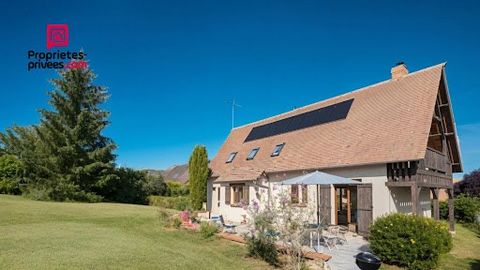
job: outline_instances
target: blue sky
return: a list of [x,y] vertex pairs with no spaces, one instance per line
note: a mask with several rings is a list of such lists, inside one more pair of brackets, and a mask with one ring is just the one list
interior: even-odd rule
[[52,1],[45,3],[10,1],[0,3],[1,54],[0,72],[2,79],[0,106],[0,132],[14,124],[27,125],[39,122],[37,109],[47,107],[47,91],[52,90],[47,80],[55,76],[54,71],[38,70],[27,72],[27,50],[45,51],[45,28],[47,23],[68,23],[70,30],[70,51],[84,49],[95,72],[99,75],[97,82],[108,87],[112,97],[105,106],[111,112],[111,124],[105,132],[119,145],[117,152],[119,165],[140,168],[162,168],[185,162],[195,144],[205,144],[212,158],[228,134],[231,125],[229,100],[234,98],[243,106],[237,110],[236,124],[244,124],[362,87],[389,78],[391,65],[404,60],[412,71],[448,60],[447,72],[466,173],[480,166],[479,72],[480,54],[480,4],[475,2],[443,1],[372,1],[337,4],[318,1],[275,1],[164,1],[148,2],[134,1],[98,2]]

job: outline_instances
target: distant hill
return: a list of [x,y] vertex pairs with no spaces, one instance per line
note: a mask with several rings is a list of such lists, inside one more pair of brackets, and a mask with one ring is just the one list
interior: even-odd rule
[[161,175],[165,181],[168,181],[179,182],[185,185],[188,181],[188,164],[184,164],[182,165],[175,165],[168,168],[164,170],[148,170],[150,169],[145,170],[148,174],[156,176],[157,175]]

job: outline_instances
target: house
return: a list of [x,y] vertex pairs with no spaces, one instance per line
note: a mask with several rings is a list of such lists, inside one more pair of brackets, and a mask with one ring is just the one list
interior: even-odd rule
[[[449,196],[450,229],[454,231],[452,172],[462,172],[461,155],[447,83],[444,63],[409,73],[405,64],[399,63],[391,69],[391,78],[382,82],[262,120],[232,129],[224,143],[210,164],[212,175],[208,182],[207,208],[214,214],[222,214],[227,220],[239,222],[245,218],[246,212],[240,205],[253,199],[260,200],[264,196],[272,196],[278,188],[289,188],[294,201],[300,205],[320,202],[322,219],[331,224],[343,224],[355,229],[360,233],[367,234],[370,223],[376,218],[390,213],[401,212],[439,218],[439,207],[438,198],[439,190],[446,190]],[[359,181],[358,186],[324,185],[317,190],[314,186],[279,187],[280,181],[311,172],[316,170]]]

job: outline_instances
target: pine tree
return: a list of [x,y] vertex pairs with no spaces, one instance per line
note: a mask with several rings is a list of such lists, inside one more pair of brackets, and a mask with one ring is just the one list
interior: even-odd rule
[[101,189],[102,184],[116,177],[113,173],[115,156],[113,152],[116,147],[112,140],[102,135],[102,130],[109,124],[108,119],[109,113],[100,107],[109,98],[105,87],[94,85],[95,74],[89,69],[72,69],[59,71],[60,77],[51,81],[55,89],[49,93],[50,97],[49,103],[54,110],[40,110],[41,116],[41,124],[35,128],[43,144],[43,150],[48,162],[43,162],[45,174],[52,184],[52,198],[58,200],[72,199],[77,200],[88,199],[89,195]]
[[205,146],[197,145],[194,149],[189,160],[189,182],[191,205],[194,210],[201,210],[203,202],[205,202],[207,198],[207,180],[209,175],[208,160],[208,155]]

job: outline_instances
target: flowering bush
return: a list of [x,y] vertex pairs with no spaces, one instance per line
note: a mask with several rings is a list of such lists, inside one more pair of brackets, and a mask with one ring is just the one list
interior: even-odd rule
[[275,217],[276,215],[275,228],[278,233],[280,241],[282,242],[287,255],[287,263],[289,269],[299,270],[305,268],[305,263],[302,249],[304,237],[306,234],[307,229],[306,224],[313,220],[314,210],[311,206],[307,204],[306,207],[299,207],[292,202],[290,194],[287,190],[284,190],[274,199]]
[[260,211],[260,203],[254,200],[250,205],[244,205],[244,207],[248,212],[250,219],[250,235],[246,235],[247,247],[249,255],[254,257],[261,258],[272,265],[278,265],[278,253],[275,246],[274,227],[273,229],[274,221],[274,212],[268,207]]
[[373,223],[370,229],[370,246],[373,252],[379,256],[384,261],[388,263],[406,267],[410,269],[432,269],[437,265],[440,254],[447,253],[452,247],[452,239],[446,223],[437,221],[430,218],[400,214],[393,214],[391,215],[379,218]]
[[190,213],[187,211],[183,211],[179,213],[180,217],[180,220],[181,218],[182,222],[186,223],[190,221]]
[[313,213],[312,209],[307,207],[298,207],[293,204],[290,198],[290,193],[284,190],[268,202],[261,203],[266,206],[261,208],[259,202],[253,200],[247,208],[250,219],[250,234],[247,238],[249,253],[253,256],[261,257],[266,261],[272,264],[278,264],[278,254],[275,247],[276,240],[280,242],[287,256],[287,265],[289,269],[301,269],[304,265],[304,260],[302,250],[303,238],[306,229],[305,224],[312,219]]

